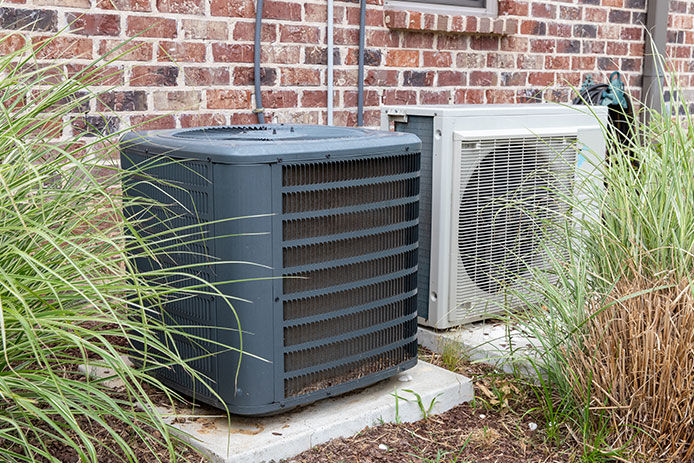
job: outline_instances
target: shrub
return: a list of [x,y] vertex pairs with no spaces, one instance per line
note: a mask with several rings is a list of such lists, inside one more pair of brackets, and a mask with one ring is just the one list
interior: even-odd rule
[[[95,61],[74,75],[66,75],[61,64],[36,63],[37,49],[28,46],[0,58],[0,274],[0,445],[3,461],[104,461],[105,457],[141,462],[135,448],[148,450],[153,456],[146,461],[158,461],[157,448],[167,448],[166,460],[176,460],[177,450],[168,428],[156,412],[147,391],[148,386],[170,393],[144,369],[133,367],[124,356],[133,341],[139,341],[160,355],[151,358],[148,368],[178,365],[198,378],[166,340],[181,330],[160,324],[146,313],[160,310],[163,301],[186,296],[185,291],[214,291],[201,281],[199,287],[176,292],[165,283],[185,274],[185,268],[157,269],[142,275],[134,270],[130,253],[155,253],[165,249],[167,244],[145,243],[138,233],[137,219],[123,217],[122,209],[136,202],[120,193],[120,173],[113,161],[117,134],[111,124],[99,124],[99,118],[85,119],[79,116],[91,99],[100,97],[91,87],[105,84],[110,77],[107,57]],[[103,380],[85,378],[76,367],[85,364],[107,367],[125,385],[116,393],[105,387]],[[81,128],[76,135],[68,135],[71,127]],[[123,427],[130,429],[127,436],[121,433]]]
[[[549,273],[536,272],[529,280],[542,302],[537,304],[528,298],[529,311],[513,316],[537,340],[539,361],[536,365],[542,379],[538,394],[544,399],[549,421],[561,420],[584,446],[586,458],[599,459],[613,457],[622,452],[635,451],[651,460],[658,458],[690,461],[694,456],[694,296],[691,288],[694,253],[694,123],[684,103],[678,118],[643,110],[648,122],[637,124],[635,138],[628,146],[613,141],[608,163],[596,167],[605,182],[588,182],[575,186],[581,195],[565,197],[571,216],[560,228],[548,223],[554,244],[547,245],[552,269]],[[635,167],[632,156],[638,158],[640,165]]]

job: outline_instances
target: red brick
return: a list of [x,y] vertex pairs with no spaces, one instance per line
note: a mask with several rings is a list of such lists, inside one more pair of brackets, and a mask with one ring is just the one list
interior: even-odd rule
[[33,0],[33,4],[39,6],[55,6],[66,7],[89,8],[91,5],[91,0]]
[[506,14],[516,16],[528,16],[528,3],[523,1],[513,0],[501,0],[498,7],[500,15]]
[[566,56],[559,56],[555,55],[553,56],[547,56],[545,59],[545,69],[570,69],[570,57]]
[[228,36],[227,23],[220,21],[212,21],[192,19],[184,19],[182,22],[182,30],[184,38],[189,39],[218,40],[226,40]]
[[151,11],[150,0],[96,0],[96,7],[107,10],[130,11],[135,11],[146,12]]
[[494,89],[490,89],[485,92],[486,102],[490,104],[511,104],[515,102],[515,92],[512,90]]
[[301,100],[301,107],[327,107],[327,92],[323,90],[307,90],[302,93]]
[[497,53],[488,53],[487,56],[487,67],[492,68],[511,69],[515,67],[515,59],[516,55],[512,54],[504,53],[505,54]]
[[500,50],[505,51],[526,52],[529,48],[529,39],[525,37],[513,36],[507,36],[501,38],[500,45]]
[[265,0],[263,3],[263,18],[293,21],[301,21],[301,14],[302,8],[300,3],[294,2],[288,2]]
[[269,108],[293,108],[297,107],[298,101],[297,93],[295,91],[283,90],[270,90],[261,92],[263,104],[264,107]]
[[417,67],[419,64],[419,51],[415,50],[410,50],[388,49],[386,55],[385,65],[393,67]]
[[524,86],[527,84],[527,80],[528,72],[501,72],[501,86]]
[[158,54],[158,61],[187,62],[205,62],[205,45],[200,43],[163,41],[159,43]]
[[404,90],[390,89],[385,91],[384,96],[384,104],[389,105],[401,104],[404,105],[412,105],[417,104],[417,95],[416,91],[410,90]]
[[369,30],[366,32],[365,43],[367,46],[382,47],[397,47],[399,43],[399,34],[395,32],[391,31],[379,30]]
[[453,50],[464,50],[468,48],[468,40],[467,36],[458,34],[454,35],[439,35],[437,45],[438,50],[444,50],[448,49]]
[[530,39],[530,51],[536,53],[556,53],[556,41],[552,39]]
[[194,14],[200,14],[204,13],[204,4],[203,0],[157,0],[156,2],[157,8],[160,12],[171,13]]
[[92,39],[61,36],[37,36],[32,38],[33,47],[39,59],[63,59],[68,58],[72,59],[76,58],[87,59],[92,58]]
[[[372,90],[365,90],[364,95],[364,106],[380,106],[381,99],[378,91]],[[343,107],[354,107],[358,106],[358,92],[349,90],[344,92],[343,99]]]
[[584,41],[582,54],[604,54],[606,49],[605,42],[600,40],[594,41]]
[[[232,114],[231,119],[231,125],[239,125],[258,124],[258,116],[254,113],[248,113],[236,113]],[[272,114],[266,111],[265,113],[266,120],[272,120]]]
[[596,61],[596,57],[584,56],[573,56],[572,59],[572,70],[591,70],[595,68]]
[[67,64],[66,69],[68,76],[73,77],[78,76],[77,78],[83,83],[96,86],[115,86],[122,85],[125,80],[124,71],[122,67],[111,65],[96,67],[83,64]]
[[462,86],[466,85],[467,81],[467,74],[463,72],[459,71],[438,71],[438,80],[437,82],[438,86]]
[[[233,71],[233,85],[238,86],[249,85],[247,86],[253,85],[255,81],[254,76],[254,68],[251,66],[243,67],[245,66],[236,66]],[[273,67],[261,67],[260,72],[260,77],[261,85],[268,86],[274,86],[277,82],[277,69]]]
[[127,32],[129,36],[139,35],[137,36],[139,37],[175,38],[177,34],[176,27],[176,21],[172,19],[144,17],[140,16],[129,16],[127,19]]
[[[384,27],[384,13],[379,9],[371,9],[367,8],[365,16],[365,26]],[[360,21],[360,8],[355,6],[346,8],[346,14],[347,24],[354,25],[359,25]],[[320,6],[325,10],[325,5]]]
[[179,68],[176,66],[134,66],[132,69],[130,83],[133,86],[176,86],[179,73]]
[[130,124],[134,129],[141,130],[151,130],[170,129],[175,128],[176,124],[175,119],[173,115],[161,115],[157,116],[153,115],[134,115],[130,117]]
[[77,34],[93,36],[103,35],[116,36],[120,34],[120,18],[118,15],[106,14],[88,14],[66,13],[66,21],[68,22],[70,31]]
[[423,51],[422,55],[423,59],[423,65],[426,67],[450,67],[452,63],[452,58],[450,52],[441,52]]
[[435,37],[434,34],[421,32],[416,33],[407,33],[403,35],[402,40],[402,48],[433,48],[434,41]]
[[353,28],[349,28],[335,27],[334,32],[334,43],[337,45],[352,45],[356,46],[359,41],[359,35],[358,30]]
[[132,61],[148,61],[152,59],[153,55],[153,43],[149,42],[133,40],[126,41],[114,40],[102,40],[99,45],[99,54],[104,55],[108,54],[108,59],[114,59]]
[[555,80],[555,73],[551,72],[531,72],[528,76],[528,82],[530,85],[543,86],[548,86],[554,84]]
[[488,36],[474,36],[470,38],[470,48],[474,50],[485,51],[494,51],[499,49],[499,43],[500,39],[498,37]]
[[548,18],[552,19],[556,17],[556,5],[553,5],[545,3],[535,3],[532,5],[531,16],[534,17]]
[[484,103],[484,91],[477,89],[459,89],[455,91],[454,100],[454,104],[480,104]]
[[321,84],[321,72],[317,69],[295,68],[282,68],[281,73],[281,84],[285,86],[316,86]]
[[200,109],[202,98],[200,91],[182,90],[176,91],[160,91],[154,92],[153,100],[155,110],[170,111],[196,111]]
[[357,73],[353,70],[335,69],[334,74],[334,81],[336,86],[346,86],[353,87],[357,85]]
[[298,64],[300,61],[300,54],[301,48],[298,46],[284,46],[272,44],[273,45],[263,45],[261,48],[261,63],[286,64]]
[[251,109],[251,92],[248,90],[241,90],[220,89],[216,90],[206,90],[207,104],[207,108],[212,109]]
[[226,62],[235,63],[244,62],[248,63],[253,62],[253,44],[218,43],[212,43],[212,51],[214,62]]
[[101,112],[106,111],[146,111],[148,108],[146,91],[110,91],[100,94],[97,98],[96,110]]
[[320,33],[318,27],[298,25],[286,25],[282,24],[278,27],[280,28],[280,42],[305,43],[310,43],[314,44],[319,41]]
[[[237,22],[234,27],[233,34],[233,39],[240,41],[254,41],[255,27],[255,22]],[[276,25],[274,24],[262,23],[261,40],[267,42],[276,42]]]
[[206,126],[219,126],[226,125],[226,119],[223,114],[217,114],[196,113],[192,114],[185,114],[180,117],[181,126],[184,128],[188,128]]
[[255,16],[255,4],[254,0],[211,0],[210,5],[210,11],[213,16],[237,17],[252,18]]
[[394,70],[378,69],[371,69],[367,70],[364,82],[368,86],[385,86],[392,87],[397,86],[398,78],[398,71]]
[[496,73],[487,71],[472,71],[470,74],[469,81],[471,86],[493,86],[497,84],[497,77]]
[[423,90],[420,95],[421,100],[421,104],[448,104],[451,99],[450,90],[445,90],[429,91]]
[[18,33],[13,33],[9,34],[0,34],[0,54],[5,55],[16,52],[22,49],[27,43],[26,38],[22,34]]
[[327,20],[327,12],[325,4],[304,3],[304,20],[307,22],[314,22],[325,23]]
[[604,23],[607,21],[607,17],[608,13],[606,9],[585,7],[584,16],[585,21],[596,23]]
[[185,85],[192,86],[209,86],[228,85],[230,81],[230,75],[227,67],[186,67],[184,70],[184,77]]

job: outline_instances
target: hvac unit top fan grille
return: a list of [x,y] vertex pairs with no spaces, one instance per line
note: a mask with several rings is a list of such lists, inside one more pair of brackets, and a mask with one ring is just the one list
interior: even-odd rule
[[469,141],[462,142],[459,199],[457,304],[475,304],[475,296],[494,295],[515,282],[532,268],[542,265],[542,250],[539,245],[548,220],[559,219],[565,212],[560,196],[569,192],[572,184],[572,167],[576,162],[575,136],[556,136],[542,139],[537,137]]

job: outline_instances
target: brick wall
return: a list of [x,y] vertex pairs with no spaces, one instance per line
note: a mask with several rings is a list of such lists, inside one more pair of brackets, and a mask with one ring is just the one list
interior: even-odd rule
[[[603,80],[611,70],[621,69],[637,94],[643,65],[645,0],[566,0],[560,1],[500,0],[498,19],[426,14],[387,10],[380,0],[369,0],[366,21],[365,125],[379,124],[379,104],[471,103],[521,103],[538,101],[538,96],[547,101],[568,101],[571,86],[579,86],[588,72]],[[146,122],[155,115],[164,116],[146,125],[155,128],[254,122],[252,72],[254,20],[254,0],[5,0],[0,7],[0,28],[7,39],[0,43],[2,53],[20,46],[25,39],[37,44],[53,33],[65,29],[60,38],[38,53],[43,60],[66,60],[65,72],[73,72],[99,54],[114,50],[127,38],[141,34],[127,47],[138,47],[120,56],[110,70],[123,72],[109,77],[105,83],[120,87],[91,105],[92,114],[112,108],[119,116],[106,121],[94,114],[89,122],[107,127]],[[283,1],[265,0],[262,36],[262,98],[271,120],[282,122],[324,123],[326,119],[326,2],[315,0]],[[335,1],[335,124],[351,125],[356,123],[357,56],[359,3]],[[694,1],[671,1],[669,51],[687,86],[694,86]]]

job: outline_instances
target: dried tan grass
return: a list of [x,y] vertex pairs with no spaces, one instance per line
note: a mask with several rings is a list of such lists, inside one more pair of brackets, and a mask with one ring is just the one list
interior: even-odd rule
[[674,283],[665,280],[651,281],[643,277],[618,283],[606,303],[594,308],[583,337],[583,349],[571,357],[570,361],[582,389],[574,392],[584,398],[589,389],[592,396],[591,406],[608,414],[617,434],[616,445],[629,444],[653,458],[663,458],[669,461],[694,461],[694,292],[689,281]]

